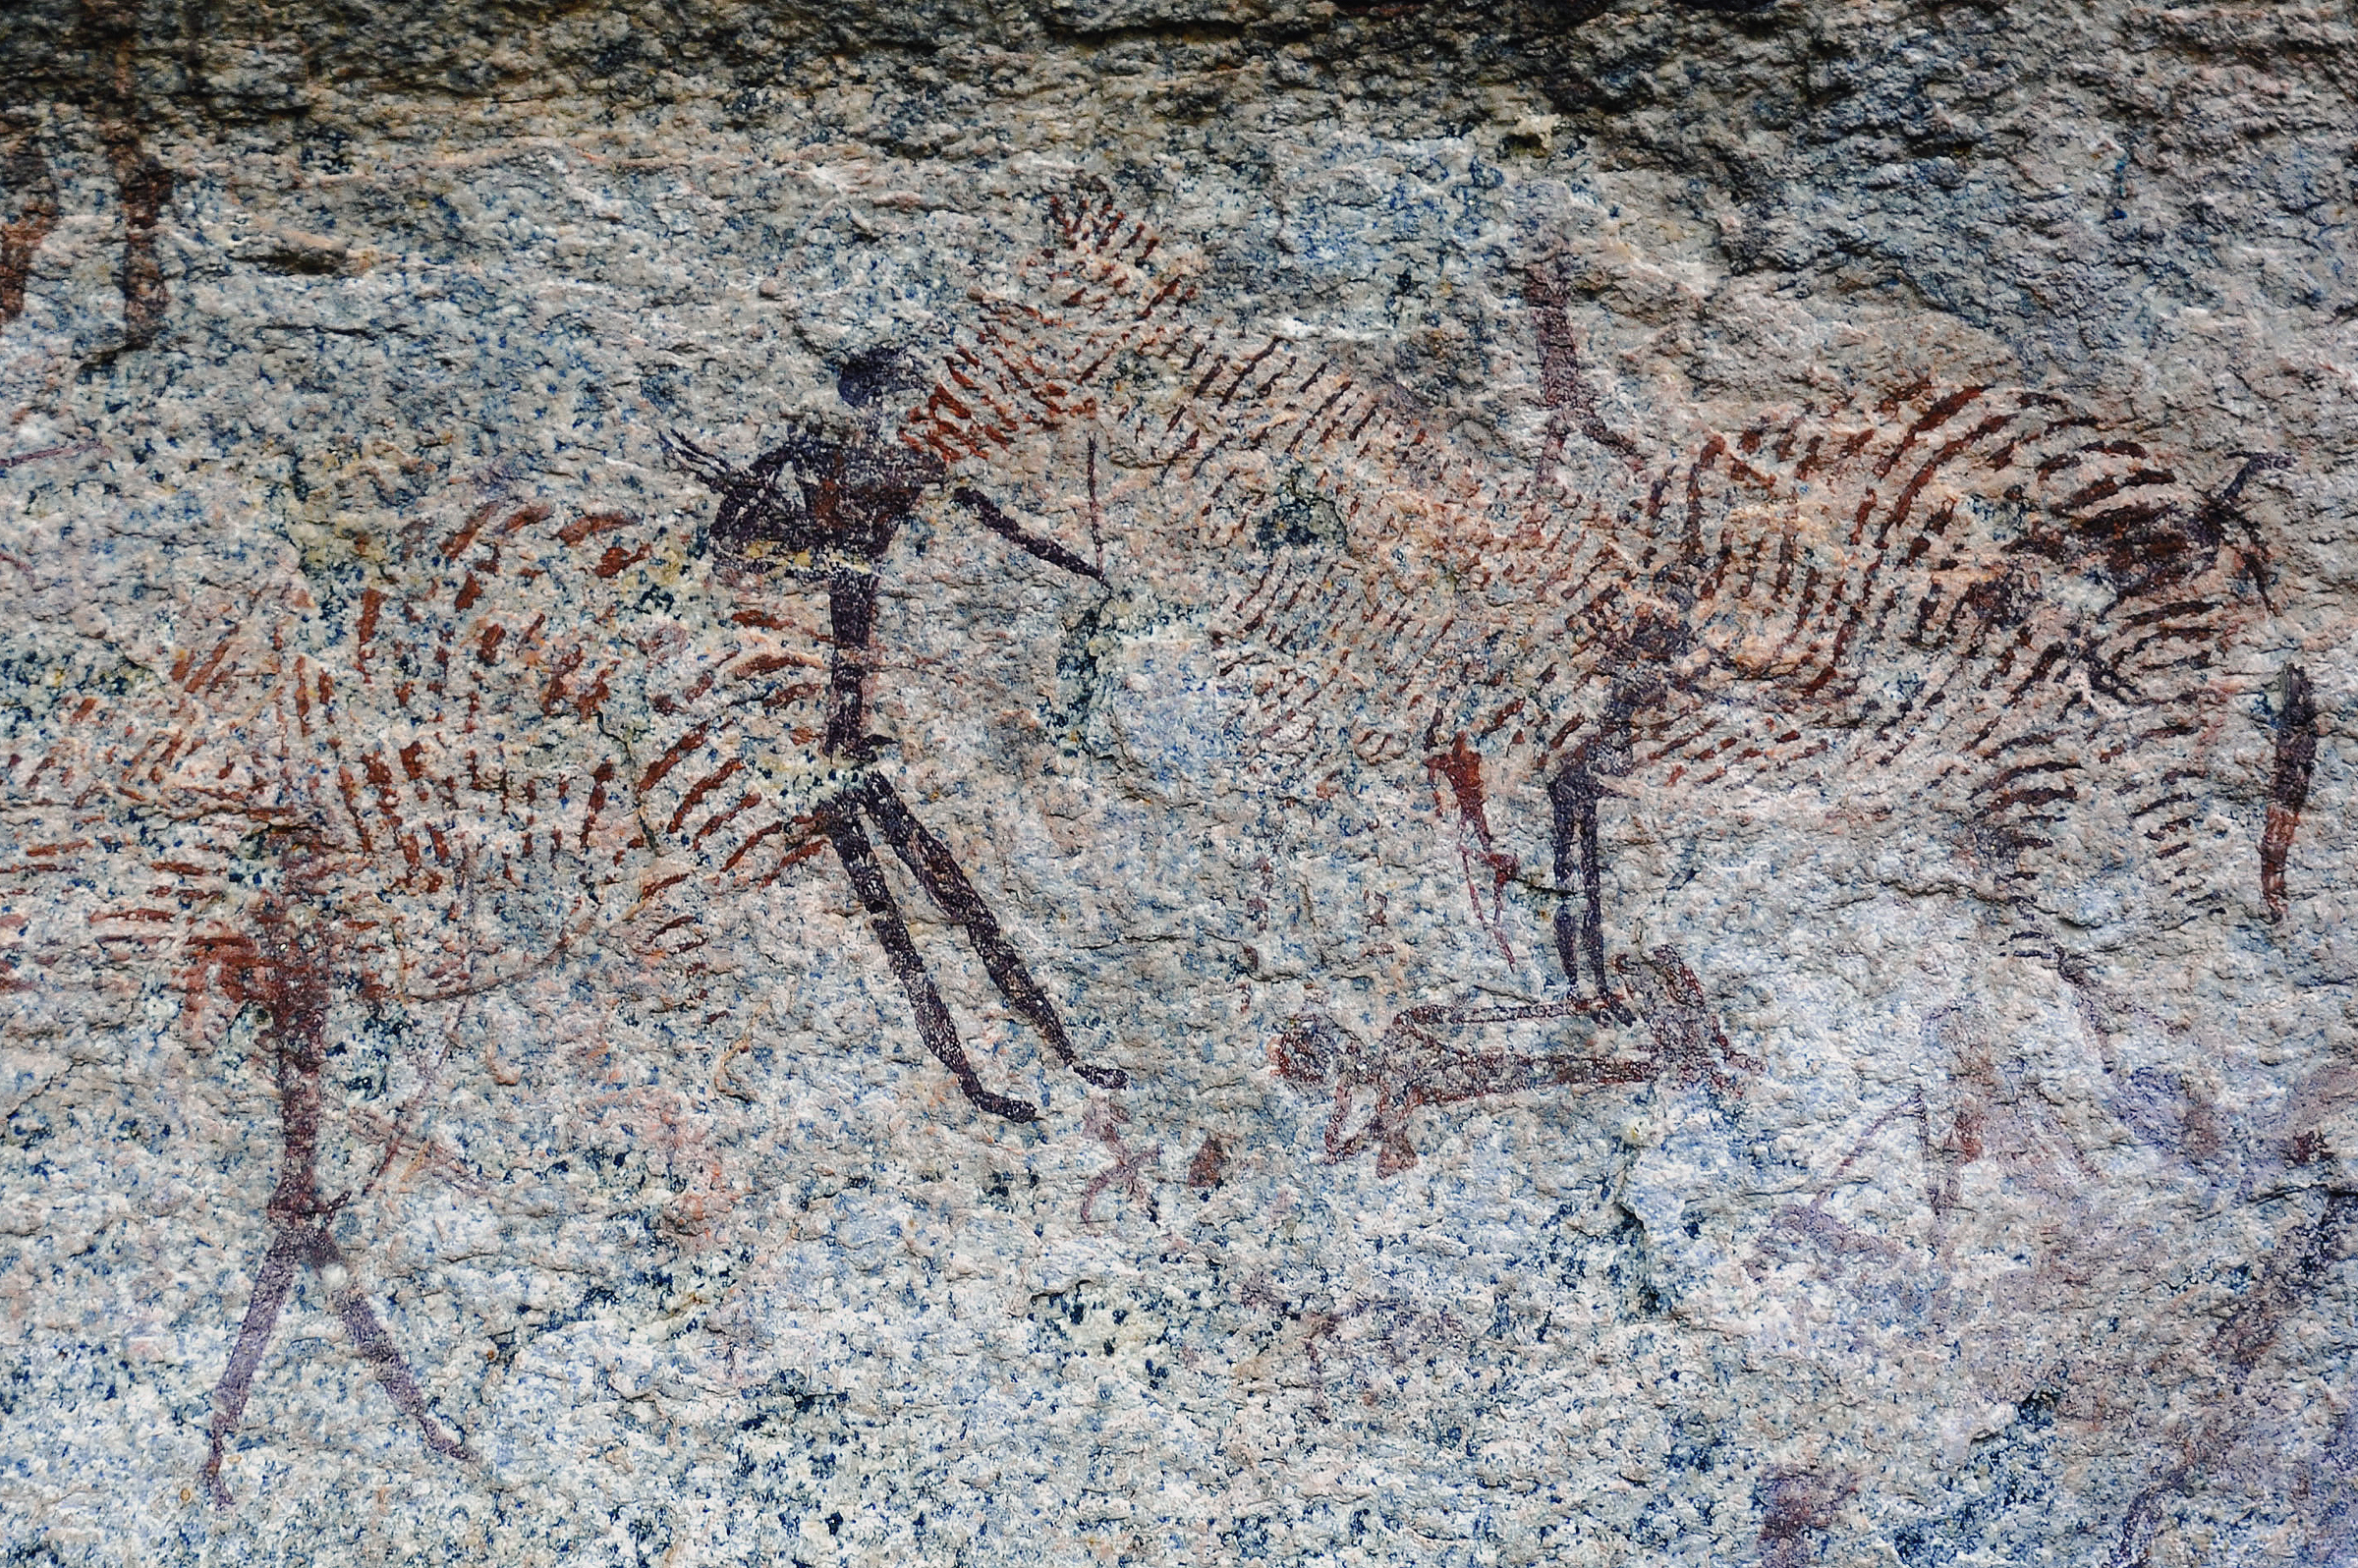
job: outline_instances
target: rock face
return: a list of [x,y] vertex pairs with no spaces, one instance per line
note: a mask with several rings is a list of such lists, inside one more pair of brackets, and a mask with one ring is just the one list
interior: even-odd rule
[[24,1562],[2339,1563],[2358,1555],[2352,747],[2358,284],[2350,275],[2358,26],[2331,6],[1053,4],[1038,7],[18,7],[0,25],[1,674],[0,1550]]

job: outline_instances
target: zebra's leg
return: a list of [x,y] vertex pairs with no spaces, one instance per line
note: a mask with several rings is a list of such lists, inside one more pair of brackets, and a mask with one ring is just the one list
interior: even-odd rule
[[1599,828],[1599,803],[1604,793],[1600,779],[1584,761],[1574,761],[1549,781],[1553,838],[1553,871],[1558,886],[1567,889],[1577,880],[1582,908],[1576,914],[1569,896],[1559,903],[1553,917],[1553,933],[1561,968],[1578,992],[1584,956],[1600,1001],[1612,998],[1603,941],[1602,904],[1602,869]]

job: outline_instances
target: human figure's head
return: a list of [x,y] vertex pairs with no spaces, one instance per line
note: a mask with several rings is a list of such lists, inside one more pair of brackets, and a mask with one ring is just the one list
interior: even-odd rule
[[896,395],[916,391],[924,381],[910,353],[902,346],[888,342],[866,348],[842,362],[837,370],[837,390],[841,401],[872,421],[891,414]]

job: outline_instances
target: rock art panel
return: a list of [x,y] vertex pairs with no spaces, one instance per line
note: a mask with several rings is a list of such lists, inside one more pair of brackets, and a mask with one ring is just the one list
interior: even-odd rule
[[[1978,21],[1786,3],[1486,19],[1419,7],[939,23],[931,53],[851,18],[689,26],[591,11],[508,36],[499,18],[268,28],[103,5],[30,16],[0,120],[0,565],[19,611],[0,632],[1,1544],[28,1560],[1534,1562],[2337,1561],[2349,1544],[2350,977],[2348,424],[2332,242],[2332,18],[2030,13],[2040,56],[2116,65],[2058,75]],[[2200,263],[2173,272],[2137,229],[2182,196]],[[2145,75],[2236,132],[2151,131]],[[2077,295],[2029,251],[2086,216]],[[1753,139],[1739,148],[1675,105],[1692,91]]]

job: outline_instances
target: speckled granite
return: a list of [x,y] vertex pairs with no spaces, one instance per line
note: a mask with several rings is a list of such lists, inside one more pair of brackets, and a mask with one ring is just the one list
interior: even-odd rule
[[0,1553],[9,1562],[2336,1564],[2358,1557],[2353,832],[2353,23],[2338,6],[1054,4],[1034,8],[18,8],[0,23]]

